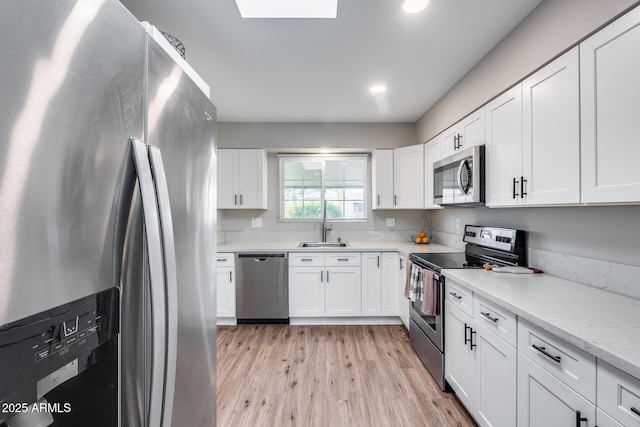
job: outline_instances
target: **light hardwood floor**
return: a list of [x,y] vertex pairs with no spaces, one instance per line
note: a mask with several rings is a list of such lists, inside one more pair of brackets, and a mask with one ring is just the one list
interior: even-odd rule
[[217,425],[238,427],[251,426],[358,426],[369,427],[412,426],[440,427],[476,425],[453,395],[441,392],[411,348],[406,331],[402,326],[300,326],[278,325],[242,325],[218,328],[217,355],[218,394],[217,399]]

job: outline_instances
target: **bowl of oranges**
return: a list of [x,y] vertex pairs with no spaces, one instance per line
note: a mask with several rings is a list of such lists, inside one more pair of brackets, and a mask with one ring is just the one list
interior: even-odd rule
[[422,231],[416,236],[411,236],[412,239],[414,243],[419,244],[428,244],[430,240],[429,238],[424,231]]

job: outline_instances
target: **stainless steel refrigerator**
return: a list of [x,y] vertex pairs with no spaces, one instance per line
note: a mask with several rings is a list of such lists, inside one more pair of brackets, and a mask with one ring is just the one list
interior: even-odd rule
[[0,367],[0,425],[215,426],[216,382],[215,254],[216,248],[216,110],[208,98],[208,88],[158,34],[155,28],[141,25],[120,3],[114,0],[9,0],[0,2],[0,37],[3,57],[0,72]]

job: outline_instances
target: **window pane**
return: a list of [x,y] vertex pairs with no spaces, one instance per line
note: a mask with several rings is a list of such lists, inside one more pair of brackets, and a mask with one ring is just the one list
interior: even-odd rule
[[327,202],[326,213],[327,219],[366,219],[365,205],[366,157],[335,156],[327,157],[302,157],[281,158],[281,198],[282,218],[287,219],[303,219],[317,220],[323,217],[323,201]]

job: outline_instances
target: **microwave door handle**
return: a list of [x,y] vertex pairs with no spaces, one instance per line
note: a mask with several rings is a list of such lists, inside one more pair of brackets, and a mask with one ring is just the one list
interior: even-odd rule
[[157,201],[147,148],[145,143],[135,138],[130,138],[139,185],[142,203],[142,212],[144,219],[144,230],[147,242],[147,252],[149,271],[151,310],[151,345],[152,349],[151,363],[148,424],[154,426],[161,426],[164,382],[165,377],[166,349],[166,318],[165,283],[160,224]]
[[165,272],[165,282],[166,326],[167,330],[166,339],[166,357],[164,397],[164,403],[162,407],[162,425],[167,427],[171,425],[176,376],[178,311],[177,304],[177,268],[175,242],[173,231],[172,215],[167,180],[164,165],[160,149],[151,145],[148,152],[157,196]]
[[461,160],[458,167],[457,176],[457,183],[458,187],[464,196],[467,193],[468,189],[467,187],[466,191],[462,183],[462,174],[464,173],[466,161],[468,160],[465,159]]

